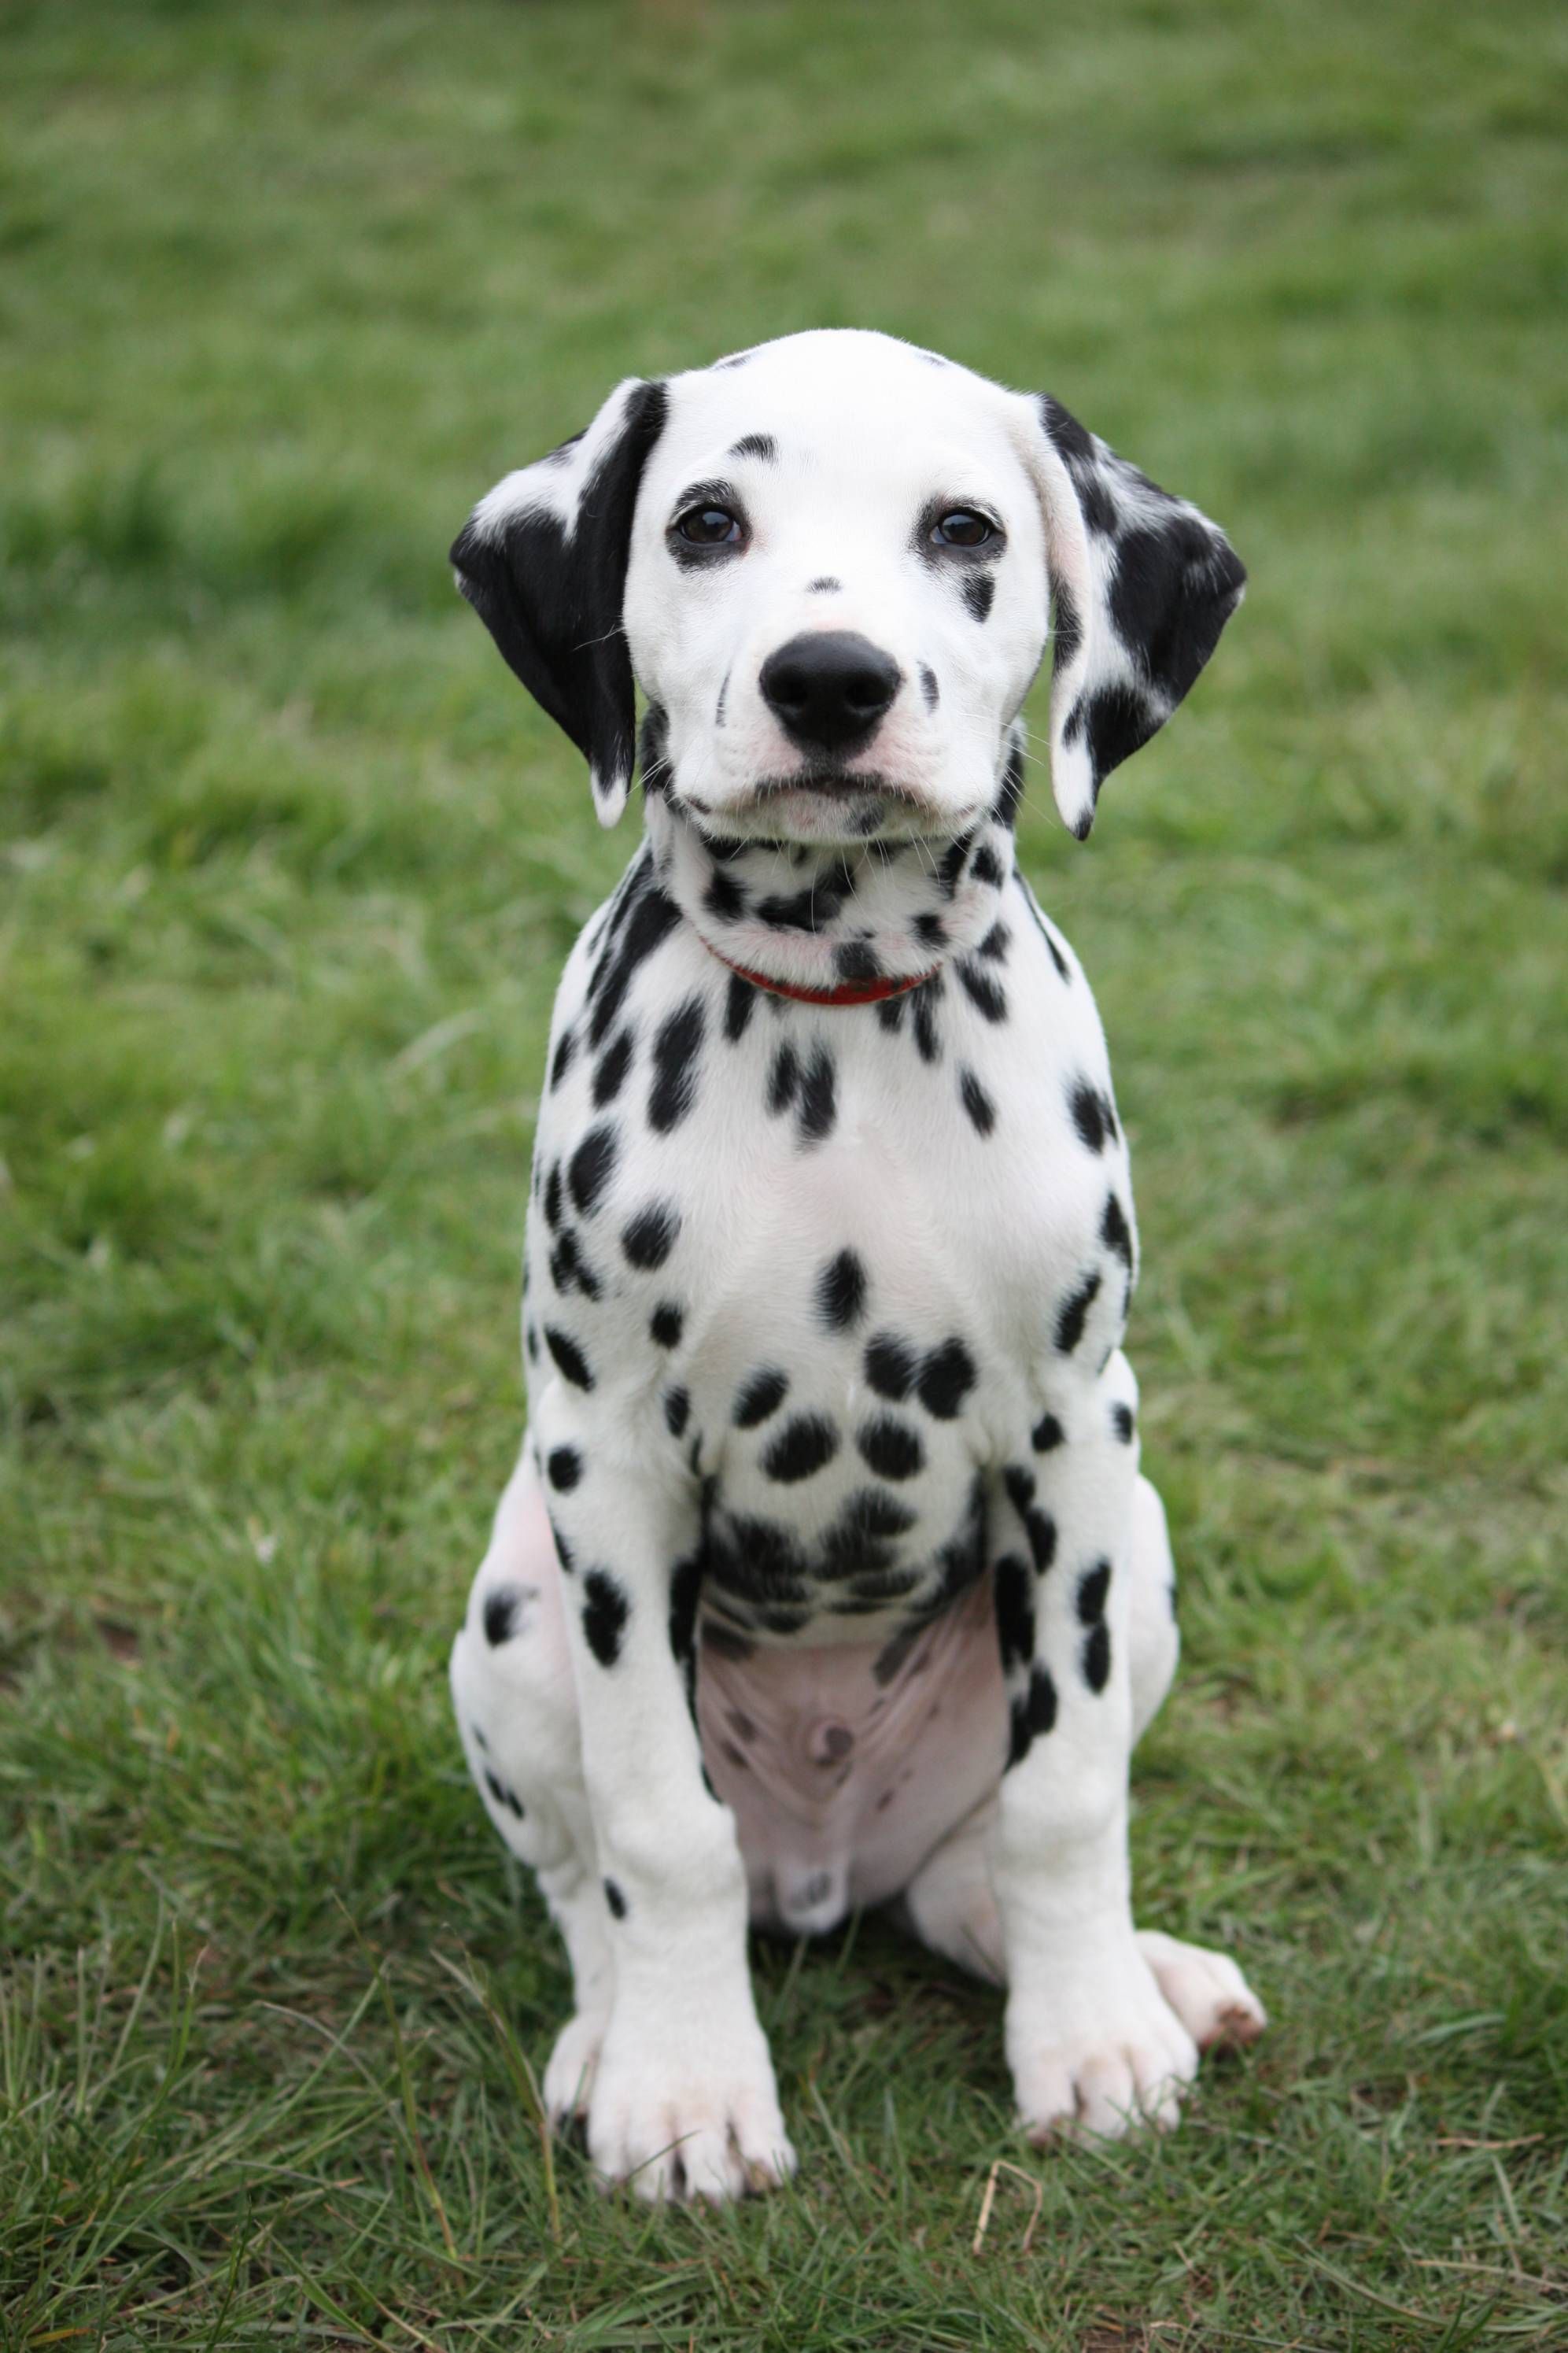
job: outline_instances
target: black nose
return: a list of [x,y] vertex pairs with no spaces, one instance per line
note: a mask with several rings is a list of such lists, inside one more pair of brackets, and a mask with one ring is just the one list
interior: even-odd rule
[[858,634],[845,631],[803,632],[769,656],[759,675],[761,693],[791,739],[798,744],[837,751],[868,736],[892,703],[901,682],[900,670],[891,657]]

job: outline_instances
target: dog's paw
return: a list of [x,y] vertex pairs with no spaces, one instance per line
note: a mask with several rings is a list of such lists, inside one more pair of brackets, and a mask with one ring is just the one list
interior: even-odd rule
[[1041,1998],[1020,2004],[1016,1993],[1008,2007],[1007,2043],[1020,2118],[1031,2140],[1040,2145],[1074,2133],[1113,2139],[1145,2124],[1167,2130],[1178,2121],[1182,2093],[1196,2073],[1199,2054],[1194,2038],[1163,1997],[1147,1962],[1131,1941],[1124,1948],[1043,1989]]
[[587,2115],[600,2052],[608,2022],[605,2015],[578,2013],[570,2020],[558,2035],[544,2073],[542,2094],[551,2126],[557,2128]]
[[1152,1969],[1164,2000],[1175,2012],[1200,2052],[1247,2044],[1258,2039],[1268,2024],[1266,2011],[1235,1962],[1224,1954],[1179,1941],[1159,1931],[1137,1932],[1136,1946]]
[[760,2030],[696,2038],[626,2031],[617,2018],[604,2043],[588,2109],[588,2153],[606,2185],[623,2183],[647,2201],[702,2200],[719,2203],[780,2185],[795,2171],[796,2160],[784,2126],[772,2065]]

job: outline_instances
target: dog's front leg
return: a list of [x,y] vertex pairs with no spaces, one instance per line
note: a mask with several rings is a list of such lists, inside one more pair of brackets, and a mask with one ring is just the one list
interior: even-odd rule
[[708,1788],[689,1698],[701,1530],[697,1492],[674,1466],[643,1457],[604,1417],[554,1389],[543,1400],[537,1422],[565,1586],[585,1778],[615,1953],[615,2000],[589,2105],[588,2149],[600,2173],[647,2198],[727,2198],[777,2182],[794,2169],[768,2050],[756,2015],[747,1965],[747,1889],[733,1816]]
[[1142,2119],[1174,2123],[1181,2088],[1196,2072],[1197,2046],[1164,1998],[1133,1934],[1128,1847],[1128,1772],[1133,1729],[1127,1567],[1138,1452],[1130,1437],[1136,1390],[1125,1359],[1115,1354],[1100,1377],[1053,1372],[1040,1420],[1009,1457],[995,1507],[1002,1537],[994,1562],[998,1629],[1012,1716],[1011,1754],[1001,1788],[992,1856],[1008,1978],[1005,2044],[1022,2119],[1037,2140],[1074,2125],[1110,2137]]

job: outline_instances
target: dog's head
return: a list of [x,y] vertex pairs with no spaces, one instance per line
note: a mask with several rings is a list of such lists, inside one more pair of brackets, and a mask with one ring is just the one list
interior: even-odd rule
[[1054,648],[1049,726],[1052,791],[1066,824],[1087,836],[1102,778],[1157,731],[1199,674],[1242,593],[1245,570],[1218,528],[1121,459],[1048,396],[1018,395],[932,354],[875,332],[828,331],[796,334],[664,381],[625,381],[577,438],[502,480],[479,505],[451,550],[458,582],[518,676],[587,756],[600,819],[612,824],[624,807],[636,759],[634,677],[648,698],[644,785],[666,791],[710,837],[826,840],[959,833],[996,803],[1019,711],[1048,643]]

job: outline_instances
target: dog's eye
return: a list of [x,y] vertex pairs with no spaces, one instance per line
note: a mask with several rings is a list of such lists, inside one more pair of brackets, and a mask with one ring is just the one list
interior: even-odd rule
[[710,546],[738,543],[742,536],[742,527],[738,517],[725,508],[710,505],[691,507],[677,519],[674,529],[680,537],[693,544]]
[[945,513],[933,526],[930,534],[932,543],[967,548],[982,547],[997,535],[995,528],[986,517],[975,511],[957,509]]

